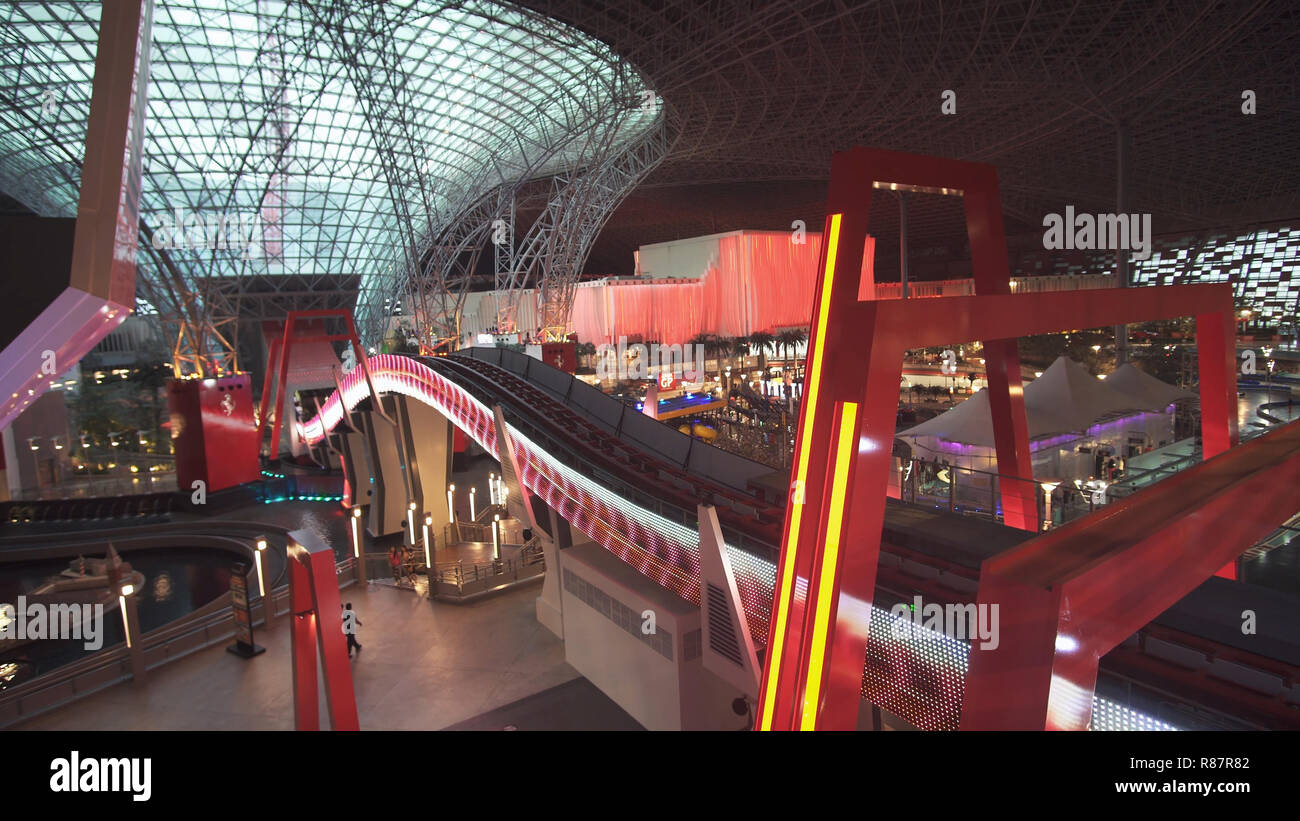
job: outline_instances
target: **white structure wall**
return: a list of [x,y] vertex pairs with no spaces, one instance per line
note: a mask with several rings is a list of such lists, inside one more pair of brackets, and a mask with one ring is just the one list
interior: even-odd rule
[[[731,710],[732,701],[742,694],[702,667],[700,609],[655,584],[597,544],[589,543],[558,551],[566,661],[649,730],[738,730],[746,721]],[[642,632],[648,611],[654,614],[655,634]]]

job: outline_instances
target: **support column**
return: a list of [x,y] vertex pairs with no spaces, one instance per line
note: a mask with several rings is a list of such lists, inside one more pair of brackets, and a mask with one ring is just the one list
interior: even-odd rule
[[372,469],[369,462],[366,438],[363,433],[353,430],[336,434],[338,441],[338,448],[342,456],[342,469],[344,474],[348,496],[343,501],[347,508],[364,507],[372,502]]
[[415,503],[417,541],[426,514],[433,516],[430,537],[436,542],[439,534],[445,533],[450,520],[446,497],[448,486],[452,480],[453,435],[455,430],[449,419],[431,406],[410,397],[396,396],[397,435],[405,467],[403,474],[407,503]]
[[700,535],[702,656],[702,666],[752,698],[757,698],[760,685],[760,666],[726,548],[714,505],[699,505],[697,509]]
[[901,297],[905,299],[909,297],[908,227],[908,191],[899,191],[900,225],[900,269]]
[[[1237,404],[1237,366],[1235,340],[1236,329],[1234,312],[1229,305],[1224,313],[1200,315],[1196,317],[1196,333],[1201,402],[1201,417],[1202,459],[1208,460],[1227,451],[1239,443]],[[1232,579],[1239,578],[1236,558],[1217,571],[1216,576]]]
[[366,528],[372,537],[382,537],[401,531],[407,527],[406,516],[407,508],[405,481],[402,475],[402,460],[397,437],[390,423],[372,409],[355,414],[355,418],[359,419],[364,433],[367,451],[367,460],[371,468],[369,506]]
[[[1036,532],[1038,528],[1036,488],[1033,476],[1017,338],[984,340],[989,399],[994,431],[998,475],[1024,481],[1003,481],[1001,497],[1004,523],[1008,526]],[[969,237],[976,294],[1010,294],[1009,262],[996,172],[989,168],[981,185],[965,191],[963,196]]]
[[540,541],[546,566],[542,592],[536,600],[536,612],[538,620],[560,639],[564,640],[563,598],[561,589],[559,551],[572,545],[572,534],[568,523],[553,510],[548,509],[549,520],[547,529],[540,527],[533,507],[531,494],[521,480],[521,462],[510,436],[501,405],[494,407],[496,437],[502,480],[508,490],[507,515],[523,522]]
[[332,730],[359,730],[354,686],[342,625],[340,601],[333,549],[309,530],[290,531],[286,550],[289,568],[292,631],[291,639],[296,730],[320,730],[317,652],[325,675],[325,690]]
[[511,517],[523,522],[536,533],[539,529],[531,503],[531,494],[523,483],[521,475],[522,464],[516,453],[513,442],[510,437],[501,407],[499,405],[494,408],[494,416],[497,434],[497,441],[503,481],[508,489],[507,514]]
[[[91,95],[79,176],[79,190],[71,260],[67,278],[45,284],[41,299],[28,298],[13,338],[0,351],[0,429],[6,427],[62,374],[118,326],[134,309],[140,219],[139,208],[150,67],[153,4],[151,0],[124,1],[101,4]],[[49,372],[44,365],[53,351],[54,373]],[[15,298],[11,287],[5,298]]]

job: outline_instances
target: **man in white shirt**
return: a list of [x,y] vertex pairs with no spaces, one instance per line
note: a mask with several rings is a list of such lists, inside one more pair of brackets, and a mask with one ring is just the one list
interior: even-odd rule
[[348,601],[342,614],[342,629],[347,638],[347,645],[350,659],[354,648],[359,652],[363,647],[356,641],[356,630],[358,626],[363,626],[357,615],[352,609],[352,603]]

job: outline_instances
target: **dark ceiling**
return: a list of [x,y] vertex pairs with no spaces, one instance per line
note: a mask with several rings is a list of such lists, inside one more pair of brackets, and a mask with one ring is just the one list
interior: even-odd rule
[[[1152,213],[1156,234],[1300,217],[1300,5],[1291,0],[1249,2],[1080,0],[1076,2],[801,2],[556,0],[521,3],[600,37],[642,69],[667,105],[677,137],[672,154],[614,214],[587,264],[587,273],[630,273],[633,249],[643,244],[742,228],[787,229],[795,218],[820,231],[831,153],[857,144],[993,163],[999,169],[1008,234],[1041,235],[1043,215],[1074,205],[1078,211],[1115,212],[1119,123],[1130,133],[1130,212]],[[910,247],[964,251],[960,205],[949,198],[921,196],[909,212]],[[880,270],[887,271],[897,243],[897,206],[884,194],[872,217]],[[1247,88],[1256,94],[1257,114],[1242,114],[1242,94]],[[956,92],[956,114],[939,112],[945,89]]]

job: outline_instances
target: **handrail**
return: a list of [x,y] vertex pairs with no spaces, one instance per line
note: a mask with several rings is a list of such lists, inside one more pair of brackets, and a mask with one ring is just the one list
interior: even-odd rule
[[434,594],[433,584],[439,583],[451,585],[455,587],[458,594],[463,595],[463,590],[466,584],[476,582],[485,582],[496,577],[517,576],[525,569],[541,566],[540,572],[545,572],[545,561],[539,537],[535,536],[519,548],[521,553],[516,557],[488,562],[479,562],[466,565],[462,562],[435,563],[430,573],[430,593]]
[[[0,563],[35,560],[84,554],[106,549],[111,541],[120,551],[136,549],[154,549],[176,545],[156,544],[158,540],[176,540],[177,535],[206,537],[211,539],[237,542],[251,563],[254,549],[238,540],[261,535],[274,536],[277,542],[286,542],[289,529],[269,523],[234,520],[198,520],[114,528],[110,530],[25,535],[0,538]],[[285,562],[271,585],[279,585],[284,579],[288,568]],[[132,548],[134,542],[142,543]]]
[[[0,728],[23,721],[131,678],[128,650],[124,642],[95,652],[87,657],[42,674],[0,692]],[[144,633],[140,639],[148,671],[228,639],[235,634],[231,594],[227,591],[201,607],[172,622]],[[280,615],[280,606],[287,603],[289,593],[286,585],[273,588],[269,593],[274,614]],[[353,583],[356,577],[346,578],[356,562],[350,557],[336,564],[341,586]],[[259,596],[251,601],[260,603],[253,609],[256,624],[263,610]],[[54,694],[62,688],[71,690],[60,697]],[[24,702],[35,702],[31,710],[24,710]]]

